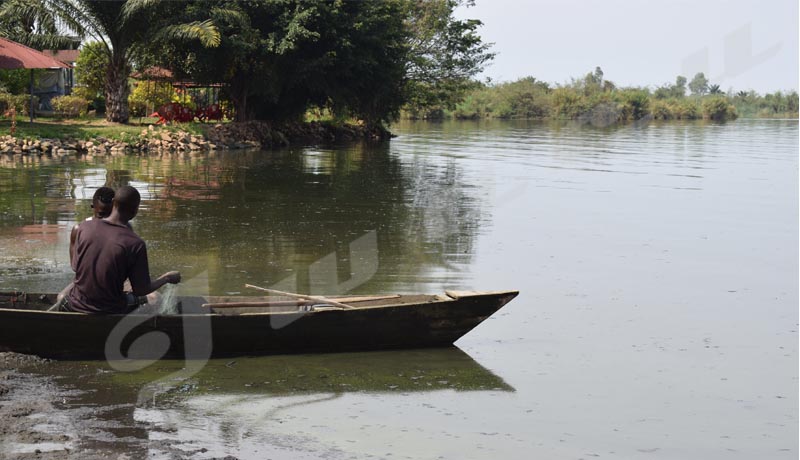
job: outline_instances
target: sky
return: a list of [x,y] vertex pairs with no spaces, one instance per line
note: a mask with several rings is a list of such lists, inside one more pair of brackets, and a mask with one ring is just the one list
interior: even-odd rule
[[723,90],[754,90],[760,93],[798,89],[798,40],[798,0],[475,0],[475,6],[456,10],[456,17],[478,19],[485,24],[478,30],[484,42],[494,43],[492,50],[498,54],[479,78],[490,77],[494,82],[512,81],[528,76],[552,83],[567,83],[601,67],[605,77],[619,86],[657,86],[674,83],[676,76],[682,75],[691,80],[696,73],[703,72],[712,84],[719,84]]

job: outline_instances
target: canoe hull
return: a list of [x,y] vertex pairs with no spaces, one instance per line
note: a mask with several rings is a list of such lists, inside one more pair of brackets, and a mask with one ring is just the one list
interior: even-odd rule
[[17,309],[0,309],[0,351],[10,351],[60,359],[149,359],[172,358],[202,359],[214,357],[417,348],[450,346],[516,296],[516,291],[470,295],[448,300],[413,304],[384,305],[346,310],[333,309],[300,313],[243,314],[229,315],[199,313],[167,316],[127,315],[88,315]]

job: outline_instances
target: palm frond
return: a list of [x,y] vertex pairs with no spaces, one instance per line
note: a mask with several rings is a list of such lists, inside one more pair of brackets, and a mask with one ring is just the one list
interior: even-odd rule
[[6,37],[32,48],[40,50],[47,49],[70,49],[74,44],[74,40],[70,37],[62,35],[38,34],[26,34],[21,35]]
[[204,21],[196,21],[188,23],[167,26],[159,30],[152,38],[155,40],[162,40],[166,41],[173,40],[199,40],[202,45],[206,47],[218,47],[221,41],[220,33],[212,20],[206,20]]
[[250,19],[248,15],[241,11],[228,8],[223,8],[215,7],[210,10],[210,16],[216,21],[225,21],[231,24],[240,25],[244,25],[248,23]]
[[161,3],[163,0],[127,0],[123,6],[120,14],[120,18],[123,22],[127,21],[137,14]]
[[62,28],[66,29],[74,33],[80,37],[85,37],[91,26],[91,19],[86,12],[70,0],[51,0],[49,3],[55,17],[57,17]]

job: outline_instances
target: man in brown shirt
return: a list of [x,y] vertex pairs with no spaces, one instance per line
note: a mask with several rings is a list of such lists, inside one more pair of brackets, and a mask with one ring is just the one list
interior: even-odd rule
[[129,306],[123,288],[124,281],[129,278],[134,296],[140,297],[148,295],[168,283],[176,284],[180,282],[180,273],[176,271],[167,272],[155,280],[150,280],[146,243],[129,227],[128,222],[136,216],[140,201],[140,196],[137,190],[130,186],[123,186],[116,192],[113,202],[113,208],[108,218],[82,222],[79,226],[75,241],[74,254],[71,261],[75,274],[74,286],[69,295],[67,309],[71,311],[90,313],[127,313],[137,306]]

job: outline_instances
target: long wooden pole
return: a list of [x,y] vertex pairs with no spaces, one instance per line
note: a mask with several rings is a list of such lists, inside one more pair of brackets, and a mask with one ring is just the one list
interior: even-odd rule
[[[311,304],[318,301],[310,300],[304,300],[299,299],[295,300],[278,301],[236,302],[219,302],[202,304],[201,306],[207,308],[257,308],[270,307],[295,306]],[[383,295],[381,296],[360,296],[339,298],[335,299],[340,303],[345,302],[365,302],[400,298],[400,295]]]
[[265,288],[248,284],[245,284],[245,287],[260,290],[266,292],[284,296],[296,298],[304,300],[312,300],[317,301],[335,306],[340,308],[347,309],[353,309],[354,307],[344,304],[322,297],[312,296],[286,292],[272,289]]
[[33,123],[34,119],[34,103],[33,99],[34,83],[34,71],[32,68],[30,71],[30,102],[29,106],[30,110],[30,123]]

